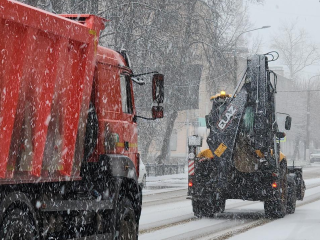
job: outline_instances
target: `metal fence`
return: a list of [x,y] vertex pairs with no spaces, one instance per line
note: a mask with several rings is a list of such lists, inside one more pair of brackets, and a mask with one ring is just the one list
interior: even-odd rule
[[145,167],[146,167],[147,175],[150,176],[154,176],[169,175],[181,173],[184,173],[185,171],[185,165],[183,164],[146,164]]

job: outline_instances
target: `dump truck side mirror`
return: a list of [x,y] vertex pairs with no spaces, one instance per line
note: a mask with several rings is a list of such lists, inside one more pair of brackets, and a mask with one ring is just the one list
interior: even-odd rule
[[290,116],[286,116],[285,124],[285,128],[286,130],[290,130],[291,129],[291,125],[292,119]]
[[154,74],[152,80],[152,91],[153,103],[158,105],[152,107],[152,118],[155,119],[159,118],[163,118],[163,107],[159,105],[162,104],[164,100],[164,75],[162,74],[157,74]]
[[163,118],[163,107],[161,106],[153,106],[152,109],[152,118],[155,119],[159,118]]
[[152,84],[152,92],[153,102],[155,102],[159,104],[163,103],[164,99],[164,75],[162,74],[155,74],[153,75]]

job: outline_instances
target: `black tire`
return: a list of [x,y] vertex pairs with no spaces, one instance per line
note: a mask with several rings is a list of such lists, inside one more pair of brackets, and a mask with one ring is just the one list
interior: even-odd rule
[[220,205],[216,206],[216,212],[219,213],[223,213],[225,211],[226,199],[220,199],[219,204]]
[[194,214],[196,217],[202,217],[201,211],[200,210],[201,206],[200,206],[199,202],[193,201],[192,199],[192,206]]
[[197,217],[213,217],[218,213],[223,213],[225,210],[226,199],[221,198],[218,200],[212,201],[214,200],[208,201],[193,201],[193,203],[192,203],[194,215]]
[[293,181],[288,181],[288,195],[287,208],[286,210],[288,214],[293,214],[295,211],[297,198],[296,191],[296,185],[294,181],[294,179],[291,180]]
[[286,163],[281,163],[280,170],[280,177],[281,175],[279,191],[280,191],[279,196],[278,198],[274,198],[270,200],[265,201],[264,204],[265,214],[267,218],[282,218],[286,215],[287,209],[286,211],[287,205],[288,192],[287,181],[287,167]]
[[37,239],[36,234],[36,229],[33,222],[30,218],[29,212],[21,210],[22,209],[15,208],[6,215],[8,216],[5,217],[1,226],[0,233],[0,239],[3,240],[33,240]]
[[138,238],[138,225],[136,219],[135,213],[131,202],[128,198],[125,197],[119,202],[117,210],[117,215],[115,237],[116,240],[137,240]]

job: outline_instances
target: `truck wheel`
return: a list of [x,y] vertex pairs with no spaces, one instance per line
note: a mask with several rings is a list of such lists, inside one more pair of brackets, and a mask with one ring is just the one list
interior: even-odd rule
[[9,212],[3,221],[0,232],[0,239],[3,240],[22,240],[20,239],[28,240],[32,240],[36,239],[36,229],[28,213],[29,212],[24,211],[20,209],[16,208]]
[[287,175],[287,171],[286,173],[287,166],[283,164],[281,167],[280,172],[281,179],[280,181],[280,185],[279,192],[280,190],[279,198],[265,201],[264,204],[265,213],[266,217],[271,218],[283,218],[286,214],[287,200],[288,196]]
[[124,197],[120,202],[117,209],[117,217],[116,228],[115,239],[118,240],[136,240],[138,239],[137,234],[138,236],[138,226],[136,220],[135,213],[131,202],[128,198]]

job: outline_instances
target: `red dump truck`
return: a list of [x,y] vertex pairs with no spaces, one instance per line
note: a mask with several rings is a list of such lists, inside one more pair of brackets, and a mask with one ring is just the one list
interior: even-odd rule
[[[104,29],[104,19],[91,15],[56,15],[11,0],[0,0],[0,189],[0,239],[137,239],[139,220],[141,211],[142,195],[137,181],[139,165],[139,155],[137,147],[137,121],[133,92],[133,83],[143,84],[133,74],[128,56],[125,51],[117,52],[98,45],[100,31]],[[152,109],[153,119],[163,117],[163,75],[157,73],[152,76],[154,105]]]

